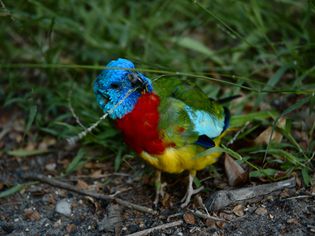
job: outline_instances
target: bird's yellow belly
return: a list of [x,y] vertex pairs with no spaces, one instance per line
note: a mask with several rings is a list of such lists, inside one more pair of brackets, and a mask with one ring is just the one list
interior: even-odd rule
[[170,147],[165,149],[164,153],[160,155],[151,155],[148,153],[143,151],[140,155],[145,161],[154,167],[164,172],[173,173],[180,173],[185,170],[192,171],[197,171],[203,169],[207,166],[212,164],[216,162],[221,153],[219,152],[213,152],[210,154],[203,156],[198,156],[204,149],[195,145],[188,145],[183,147],[177,148]]

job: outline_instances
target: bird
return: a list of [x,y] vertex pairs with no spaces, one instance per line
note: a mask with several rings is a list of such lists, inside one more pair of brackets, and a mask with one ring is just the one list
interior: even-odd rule
[[194,188],[193,181],[197,172],[216,162],[222,153],[214,148],[220,145],[222,137],[226,134],[230,120],[230,112],[225,106],[210,98],[198,87],[189,81],[184,81],[178,77],[173,78],[163,77],[154,80],[150,79],[136,69],[134,63],[127,59],[119,58],[109,62],[96,78],[93,88],[97,103],[103,112],[108,114],[122,134],[125,142],[132,149],[147,163],[156,169],[156,196],[153,203],[157,204],[160,196],[164,195],[164,186],[161,182],[161,172],[176,174],[189,171],[187,191],[181,202],[181,207],[186,207],[190,202],[193,195],[199,193],[204,187]]

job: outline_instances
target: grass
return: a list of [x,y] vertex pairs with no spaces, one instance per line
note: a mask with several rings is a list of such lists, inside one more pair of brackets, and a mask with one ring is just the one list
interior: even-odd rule
[[[37,130],[43,135],[51,135],[61,140],[78,133],[82,130],[76,123],[68,108],[68,94],[72,91],[71,101],[74,109],[86,127],[97,121],[101,114],[92,92],[92,84],[101,67],[112,59],[119,57],[129,58],[152,79],[161,76],[178,76],[192,80],[203,88],[212,97],[225,97],[232,94],[244,94],[242,101],[230,105],[236,126],[241,127],[250,122],[238,138],[235,146],[222,148],[233,157],[251,166],[251,177],[267,177],[273,180],[288,176],[295,172],[301,173],[305,184],[310,184],[314,160],[315,141],[314,137],[315,103],[315,65],[314,60],[315,38],[315,5],[313,1],[280,0],[276,1],[234,1],[230,0],[198,1],[101,1],[9,1],[1,0],[0,49],[3,55],[0,60],[0,73],[1,79],[0,98],[1,106],[6,108],[17,107],[24,112],[26,125],[25,140],[33,138],[31,130]],[[122,160],[122,153],[128,152],[121,147],[122,139],[107,119],[91,134],[81,141],[83,148],[101,147],[105,153],[112,153],[116,154],[115,169],[118,170]],[[269,127],[274,131],[283,135],[281,143],[269,139],[267,144],[256,144],[251,141]],[[69,173],[75,170],[75,162],[81,165],[84,160],[81,150],[65,172]],[[280,118],[285,118],[286,124],[282,127],[276,126]]]

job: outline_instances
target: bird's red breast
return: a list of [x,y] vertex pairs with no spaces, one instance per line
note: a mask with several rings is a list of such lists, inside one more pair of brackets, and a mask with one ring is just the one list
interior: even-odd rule
[[160,99],[156,94],[152,93],[144,93],[138,100],[133,110],[120,119],[116,121],[117,127],[123,132],[124,136],[125,142],[138,153],[145,151],[150,154],[162,154],[167,146],[160,137],[160,133],[158,128],[159,118],[159,114],[158,107],[160,103]]

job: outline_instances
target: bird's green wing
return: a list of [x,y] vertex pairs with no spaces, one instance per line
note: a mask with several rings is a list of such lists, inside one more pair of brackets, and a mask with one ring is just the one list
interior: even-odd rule
[[220,135],[227,126],[227,109],[207,97],[201,89],[193,85],[178,79],[168,78],[161,78],[153,83],[154,92],[159,95],[161,103],[159,109],[160,114],[159,129],[164,132],[164,137],[167,142],[172,142],[179,146],[195,143],[205,147],[210,147],[212,139]]

